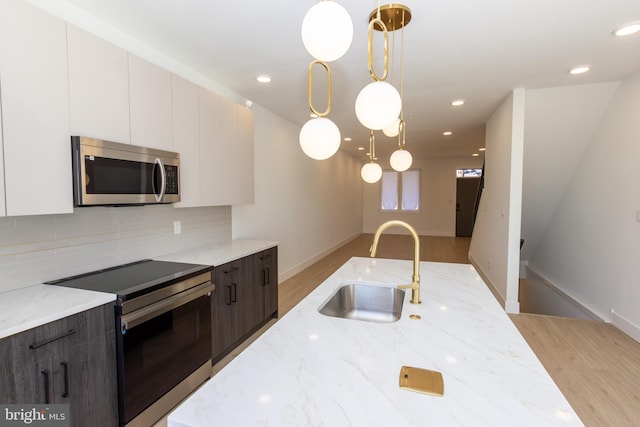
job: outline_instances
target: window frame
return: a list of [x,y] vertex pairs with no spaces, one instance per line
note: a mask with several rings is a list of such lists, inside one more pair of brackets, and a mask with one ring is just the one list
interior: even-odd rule
[[[422,173],[420,168],[414,168],[401,172],[399,172],[392,169],[384,170],[380,183],[380,193],[379,191],[380,200],[378,208],[380,213],[389,213],[398,214],[396,213],[408,214],[421,213],[422,209],[421,197],[422,181],[421,182]],[[417,188],[418,208],[414,210],[407,210],[403,209],[403,174],[406,172],[414,172],[418,173]],[[397,204],[395,209],[385,209],[383,204],[384,198],[383,199],[384,183],[384,177],[386,173],[393,173],[397,176],[396,187],[396,196]]]

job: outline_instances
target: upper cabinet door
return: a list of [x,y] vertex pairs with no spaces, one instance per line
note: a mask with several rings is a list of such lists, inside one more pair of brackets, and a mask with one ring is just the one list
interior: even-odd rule
[[200,177],[201,201],[201,206],[220,205],[232,205],[254,203],[254,173],[253,112],[230,101],[200,87],[199,94]]
[[130,143],[129,126],[129,77],[127,52],[91,34],[68,23],[67,32],[69,74],[70,120],[71,134],[124,143]]
[[212,117],[216,115],[216,101],[217,95],[200,87],[198,91],[199,95],[199,141],[200,155],[199,159],[200,181],[200,202],[201,206],[212,206],[216,205],[216,191],[215,186],[220,185],[216,171],[212,165],[212,160],[216,155],[216,149],[215,145],[216,133],[213,123]]
[[1,0],[0,5],[0,87],[2,91],[3,133],[6,215],[32,215],[62,213],[69,213],[73,211],[69,116],[66,38],[66,26],[64,22],[20,0]]
[[[6,216],[5,194],[4,175],[3,147],[2,133],[0,132],[0,217]],[[0,103],[0,130],[2,129],[2,107]],[[0,86],[0,100],[2,96],[2,91]]]
[[199,92],[199,116],[201,196],[201,206],[231,205],[235,198],[237,150],[237,114],[233,104],[230,101],[200,87]]
[[130,103],[131,143],[136,145],[173,151],[172,136],[172,110],[171,87],[171,73],[132,54],[129,54],[129,79]]
[[236,170],[237,176],[237,186],[236,199],[233,204],[249,204],[254,202],[254,175],[255,164],[254,157],[254,136],[253,113],[250,109],[237,105],[236,107],[238,115],[238,162]]
[[180,171],[179,184],[181,195],[181,201],[173,205],[176,207],[195,207],[200,206],[200,158],[198,112],[198,86],[172,74],[173,128],[173,150],[180,153]]

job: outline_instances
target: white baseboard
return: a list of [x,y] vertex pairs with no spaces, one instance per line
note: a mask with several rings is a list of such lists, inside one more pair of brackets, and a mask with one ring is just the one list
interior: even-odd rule
[[505,310],[507,313],[514,314],[519,314],[520,312],[520,306],[519,302],[515,301],[507,301],[505,305]]
[[361,235],[359,232],[330,247],[309,259],[306,260],[296,265],[284,272],[279,272],[278,276],[279,284],[307,268],[323,258],[329,254],[334,251],[355,239]]
[[631,337],[638,342],[640,342],[640,327],[631,322],[623,317],[617,313],[612,309],[611,312],[611,323],[616,327]]
[[[564,304],[572,310],[577,310],[584,315],[584,318],[608,322],[607,316],[599,312],[600,311],[583,302],[573,295],[569,293],[540,274],[531,267],[527,265],[527,282],[538,283],[543,285],[548,289],[552,291],[550,294],[554,295],[554,296],[560,304]],[[557,313],[561,316],[565,314],[562,313]],[[569,317],[575,317],[577,316],[567,315]]]

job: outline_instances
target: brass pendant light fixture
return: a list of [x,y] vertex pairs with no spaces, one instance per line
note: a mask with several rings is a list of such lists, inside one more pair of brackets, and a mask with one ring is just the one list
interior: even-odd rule
[[362,166],[361,172],[361,176],[364,181],[368,183],[374,183],[379,181],[382,176],[382,169],[380,165],[374,162],[377,160],[375,153],[375,138],[373,130],[370,130],[370,147],[369,154],[370,162]]
[[[339,59],[350,47],[353,35],[353,25],[349,14],[341,5],[331,0],[323,0],[316,4],[308,11],[303,20],[301,31],[303,43],[308,52],[315,58],[308,67],[308,102],[313,118],[305,123],[299,134],[299,143],[304,153],[315,160],[324,160],[336,153],[339,148],[341,140],[340,131],[333,121],[325,117],[330,111],[332,86],[331,71],[327,63]],[[313,69],[315,65],[320,65],[327,73],[328,86],[327,107],[323,112],[319,112],[313,105]]]
[[[381,7],[378,2],[378,7],[369,14],[368,41],[368,63],[369,71],[374,81],[365,87],[360,93],[356,101],[356,114],[359,120],[363,125],[371,130],[370,145],[375,145],[373,130],[383,130],[386,136],[398,137],[398,149],[391,155],[390,162],[393,169],[400,172],[407,170],[412,164],[412,156],[405,148],[405,131],[404,110],[402,98],[403,90],[404,27],[411,21],[411,11],[407,6],[400,4],[388,4]],[[384,82],[388,74],[389,53],[388,42],[388,31],[402,30],[401,52],[400,59],[400,93],[389,83]],[[373,31],[382,31],[384,43],[384,68],[381,77],[376,73],[373,66]],[[362,178],[368,183],[377,182],[379,177],[373,181],[373,164],[381,169],[379,175],[382,176],[382,169],[371,159],[370,163],[365,164],[361,172]],[[365,175],[365,167],[368,171]]]
[[[372,13],[368,27],[368,68],[373,81],[363,88],[356,98],[355,109],[356,115],[361,124],[372,130],[380,130],[386,127],[399,116],[402,108],[401,96],[393,86],[385,81],[388,74],[388,30],[386,24],[383,20],[383,8],[379,6]],[[383,71],[380,76],[374,69],[373,62],[373,44],[374,30],[383,31]]]
[[[401,29],[400,79],[400,92],[401,98],[403,97],[404,75],[404,29],[411,19],[411,12],[409,8],[403,5],[395,4],[384,6],[381,10],[382,19],[386,26],[393,31]],[[393,169],[399,172],[402,172],[410,168],[412,164],[412,155],[405,149],[406,139],[405,141],[406,123],[404,119],[404,104],[399,118],[393,121],[391,126],[397,126],[395,131],[389,132],[389,128],[386,128],[382,131],[388,136],[398,136],[398,149],[391,154],[390,163]]]
[[[308,70],[308,101],[310,110],[315,117],[306,122],[301,129],[299,136],[299,141],[301,148],[306,155],[317,160],[324,160],[334,155],[339,148],[341,139],[340,131],[333,121],[325,117],[330,111],[332,98],[332,81],[330,67],[324,62],[319,60],[315,60],[310,63]],[[323,112],[319,112],[313,105],[313,66],[320,65],[326,70],[328,83],[327,107]]]

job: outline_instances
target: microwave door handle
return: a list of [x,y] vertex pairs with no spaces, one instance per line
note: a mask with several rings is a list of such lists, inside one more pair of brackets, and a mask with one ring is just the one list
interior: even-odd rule
[[164,166],[161,160],[162,159],[156,158],[154,163],[159,166],[161,174],[161,186],[159,194],[155,193],[155,188],[154,191],[154,195],[156,199],[157,202],[160,202],[163,198],[165,194],[166,188],[166,175]]

